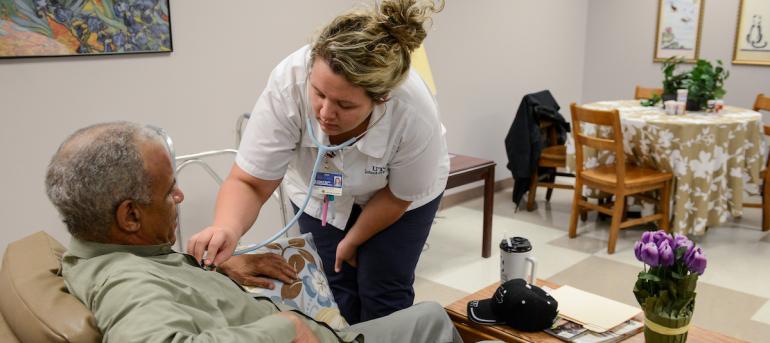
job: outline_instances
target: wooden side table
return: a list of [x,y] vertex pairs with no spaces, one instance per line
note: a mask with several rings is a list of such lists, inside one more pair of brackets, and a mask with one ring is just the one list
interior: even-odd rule
[[[516,330],[506,325],[483,325],[470,321],[467,316],[467,303],[472,300],[479,300],[491,298],[499,285],[499,283],[494,283],[449,305],[445,309],[465,342],[476,342],[482,340],[500,340],[506,342],[563,342],[560,340],[544,332],[525,332]],[[725,342],[746,342],[692,325],[691,324],[688,335],[688,341],[712,343]],[[626,342],[644,342],[644,334],[641,332],[623,341]],[[560,286],[551,282],[537,279],[536,284],[554,289]],[[643,322],[643,313],[635,318]]]
[[482,257],[487,258],[491,256],[492,219],[494,200],[494,179],[496,162],[468,156],[454,154],[450,154],[450,170],[447,182],[446,189],[449,189],[481,180],[484,180],[484,189],[483,210]]

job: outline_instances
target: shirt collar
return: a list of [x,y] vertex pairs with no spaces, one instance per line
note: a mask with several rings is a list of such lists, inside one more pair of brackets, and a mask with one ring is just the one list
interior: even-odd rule
[[81,240],[73,237],[70,242],[67,254],[83,258],[91,258],[116,252],[124,252],[143,257],[149,257],[169,254],[174,252],[171,247],[171,243],[155,245],[125,245],[101,243],[90,241]]
[[[391,126],[391,113],[387,109],[386,103],[376,104],[373,110],[372,118],[370,118],[368,130],[364,136],[357,142],[353,146],[363,153],[374,158],[383,158],[386,149]],[[330,145],[329,138],[322,130],[319,123],[311,117],[311,125],[313,125],[313,131],[317,140],[325,145]],[[308,136],[306,132],[301,139],[301,147],[316,147],[312,140]]]
[[371,118],[370,121],[367,133],[355,145],[361,152],[374,158],[382,158],[384,155],[387,147],[391,126],[391,111],[387,111],[387,102],[376,105]]

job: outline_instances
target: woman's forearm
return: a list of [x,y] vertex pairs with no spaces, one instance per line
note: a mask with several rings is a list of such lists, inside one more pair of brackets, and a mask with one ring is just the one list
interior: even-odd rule
[[405,201],[398,198],[392,193],[387,186],[377,192],[364,207],[356,222],[351,228],[345,239],[355,246],[359,246],[378,233],[397,221],[405,212],[410,205],[412,201]]
[[216,226],[233,230],[241,237],[251,226],[255,221],[264,203],[268,200],[272,193],[278,186],[281,180],[266,180],[258,179],[246,173],[237,166],[233,166],[231,173],[223,183],[218,194],[215,209],[214,226]]

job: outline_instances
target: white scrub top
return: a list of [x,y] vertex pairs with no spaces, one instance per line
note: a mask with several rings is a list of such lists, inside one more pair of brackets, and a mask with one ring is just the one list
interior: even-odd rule
[[[365,205],[376,192],[388,185],[393,194],[400,199],[412,202],[408,210],[420,207],[434,199],[445,189],[449,168],[449,157],[447,151],[444,128],[440,121],[436,102],[427,86],[414,70],[410,70],[407,79],[391,92],[389,101],[374,106],[367,133],[353,145],[344,149],[332,158],[327,158],[328,164],[343,173],[343,195],[335,197],[329,208],[327,220],[333,226],[344,230],[354,204]],[[310,116],[314,132],[319,142],[328,145],[330,140],[317,123],[308,96],[309,46],[305,46],[285,58],[272,72],[266,87],[255,105],[245,130],[236,159],[237,165],[251,175],[264,180],[283,179],[284,188],[293,204],[300,205],[304,202],[318,149],[307,135],[306,118]],[[304,212],[320,220],[323,200],[321,195],[313,194]]]

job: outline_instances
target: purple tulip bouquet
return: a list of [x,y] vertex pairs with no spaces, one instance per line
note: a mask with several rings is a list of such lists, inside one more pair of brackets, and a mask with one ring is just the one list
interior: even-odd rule
[[707,264],[707,259],[701,248],[696,245],[684,235],[678,234],[672,235],[662,230],[653,232],[649,231],[644,233],[640,241],[636,242],[634,249],[636,258],[645,264],[645,269],[639,273],[634,288],[634,293],[645,314],[645,336],[647,342],[682,342],[686,341],[689,323],[693,313],[696,294],[695,290],[698,276],[703,274]]

